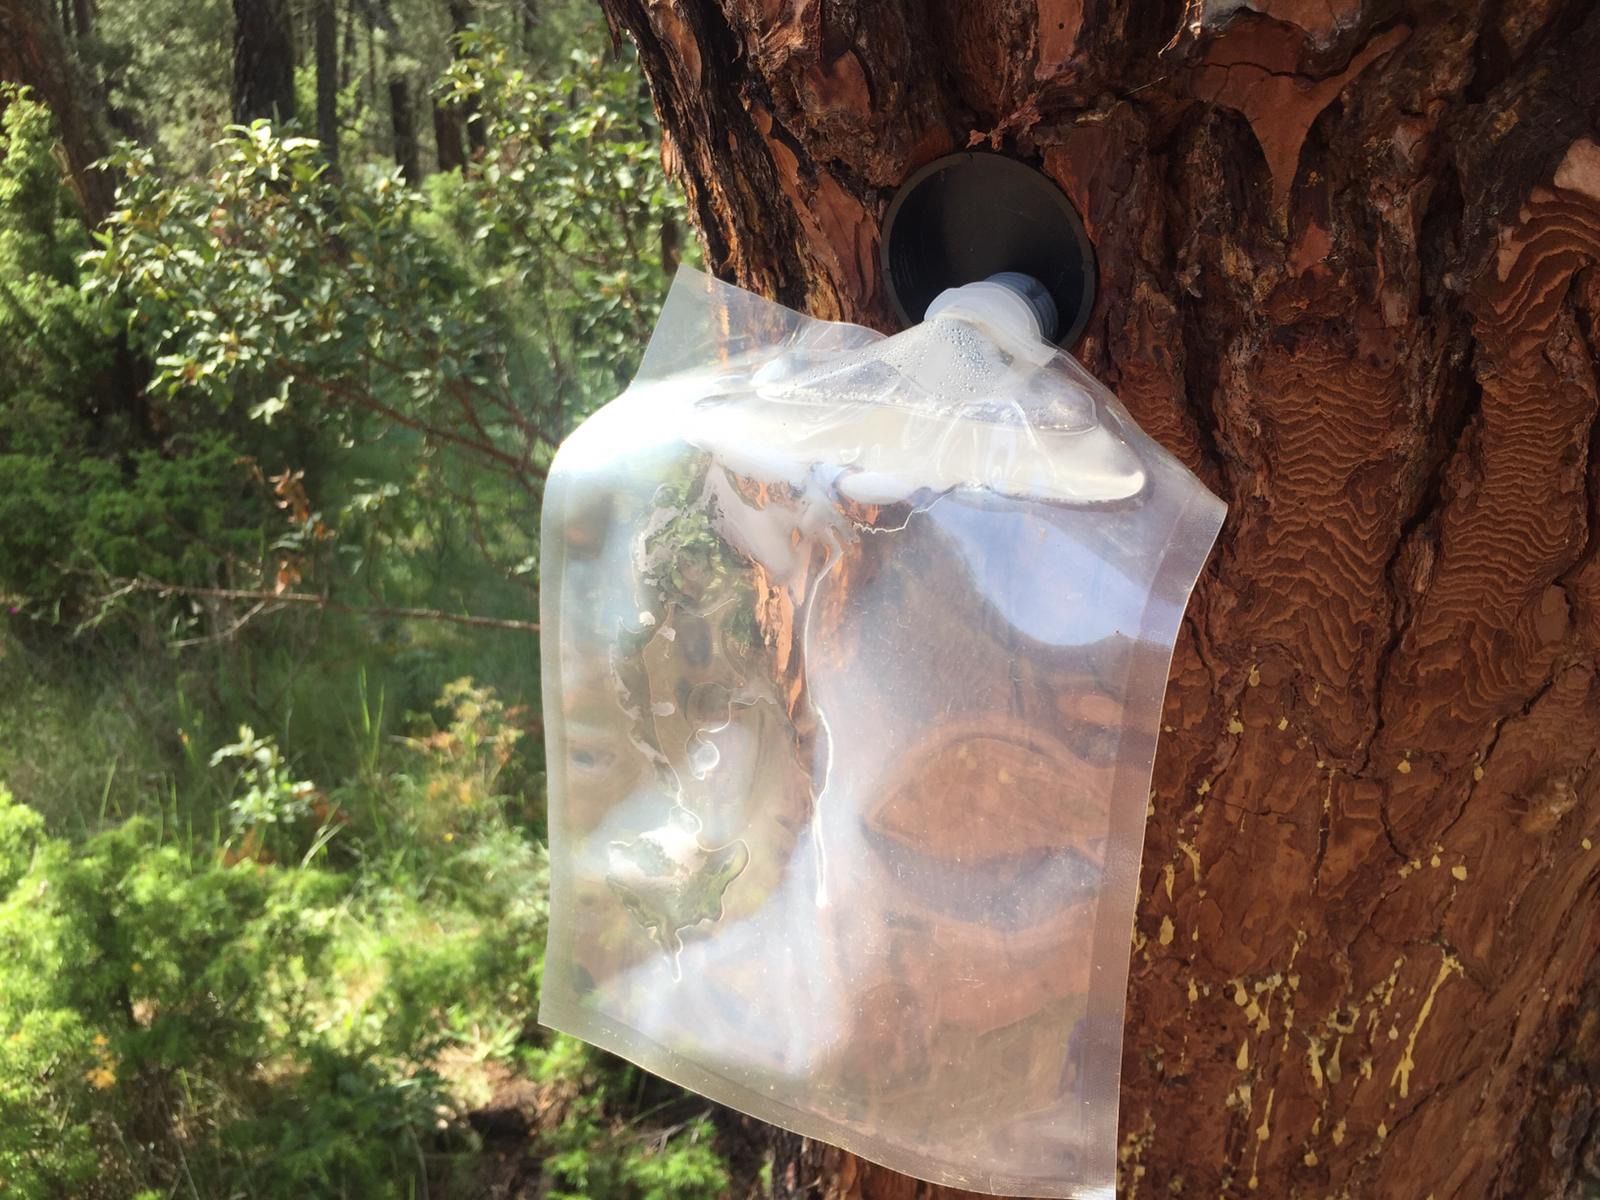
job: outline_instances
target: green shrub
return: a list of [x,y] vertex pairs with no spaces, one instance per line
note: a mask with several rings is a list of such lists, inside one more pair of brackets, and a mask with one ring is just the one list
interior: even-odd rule
[[[188,736],[183,806],[191,821],[135,819],[96,834],[94,820],[62,823],[84,833],[79,843],[50,832],[41,814],[0,792],[0,1180],[22,1200],[128,1196],[153,1185],[164,1196],[181,1174],[198,1179],[199,1195],[410,1197],[422,1163],[449,1164],[465,1149],[459,1124],[440,1118],[460,1108],[432,1061],[442,1052],[508,1061],[530,1026],[544,937],[546,867],[542,849],[507,820],[526,717],[464,679],[451,687],[417,737],[400,743],[372,731],[367,785],[352,784],[373,821],[351,827],[323,793],[312,793],[274,741],[247,731],[212,755]],[[354,870],[301,869],[305,848],[325,833],[335,845],[378,839],[381,825],[387,845],[327,859]],[[214,805],[217,841],[202,849],[193,842],[197,797]],[[63,700],[58,692],[26,692],[30,706]],[[441,821],[413,808],[430,804],[447,814]],[[198,714],[181,705],[186,725],[202,726]],[[27,655],[13,646],[6,661],[13,666]]]
[[541,1078],[569,1097],[558,1125],[544,1136],[549,1153],[544,1166],[550,1200],[710,1200],[726,1193],[731,1183],[726,1163],[714,1150],[714,1132],[703,1104],[656,1080],[652,1085],[667,1096],[657,1111],[676,1110],[681,1116],[664,1130],[652,1124],[630,1121],[629,1093],[637,1104],[642,1080],[636,1067],[588,1049],[573,1039],[559,1035],[547,1051],[534,1053],[532,1065]]
[[[269,586],[279,581],[401,592],[442,579],[451,552],[468,547],[502,578],[532,585],[538,548],[527,516],[561,436],[630,377],[647,341],[675,259],[684,206],[659,165],[654,117],[630,63],[577,51],[559,73],[529,72],[503,43],[474,31],[464,36],[436,93],[440,104],[468,110],[485,143],[484,153],[414,189],[395,170],[371,164],[331,172],[322,146],[259,122],[228,130],[204,176],[184,177],[150,148],[126,147],[115,158],[122,185],[94,252],[82,256],[83,294],[118,315],[130,344],[153,366],[150,390],[174,425],[192,437],[216,428],[270,476],[291,525],[258,557],[209,530],[203,541]],[[298,454],[267,453],[275,430],[299,431]],[[185,578],[181,562],[143,566],[147,576]],[[125,575],[126,557],[116,556],[106,573]]]
[[433,714],[420,718],[416,735],[401,741],[389,771],[377,770],[334,793],[341,816],[349,820],[334,844],[361,864],[362,922],[340,943],[337,973],[347,981],[343,991],[361,1000],[345,1008],[348,1043],[422,1064],[451,1044],[469,1046],[476,1054],[507,1058],[532,1021],[545,936],[549,865],[543,848],[520,826],[526,803],[515,787],[526,775],[520,752],[525,743],[527,713],[501,702],[492,690],[463,677],[445,686]]
[[[551,1126],[534,1135],[550,1195],[608,1200],[710,1200],[729,1186],[700,1103],[563,1037],[547,1045],[532,1023],[544,943],[548,876],[544,852],[521,825],[526,716],[471,680],[456,681],[409,740],[373,738],[361,777],[313,800],[275,742],[248,732],[213,756],[190,746],[199,779],[220,801],[217,844],[199,850],[189,830],[136,818],[75,843],[51,833],[39,815],[0,791],[0,1178],[20,1200],[124,1200],[142,1191],[273,1200],[327,1197],[412,1200],[426,1171],[432,1195],[463,1195],[449,1180],[472,1176],[472,1143],[459,1116],[486,1079],[521,1065],[554,1098]],[[328,855],[319,858],[299,848],[327,837]],[[660,1121],[633,1122],[664,1104]]]
[[652,331],[667,280],[673,270],[686,205],[660,166],[658,124],[629,52],[613,55],[574,47],[560,72],[544,77],[524,66],[513,47],[479,30],[461,37],[461,51],[436,89],[444,104],[470,106],[488,147],[484,160],[461,173],[442,174],[430,186],[430,229],[453,234],[456,252],[496,305],[520,318],[515,325],[535,332],[535,340],[513,337],[507,342],[507,366],[521,387],[552,397],[554,410],[545,419],[558,436],[627,383]]
[[712,1147],[714,1131],[707,1121],[697,1121],[680,1133],[636,1150],[628,1156],[625,1176],[642,1200],[708,1200],[727,1192],[730,1181],[726,1165]]
[[92,1087],[115,1080],[99,1054],[109,1043],[81,1014],[52,994],[48,972],[67,969],[76,947],[72,934],[41,912],[49,885],[46,878],[32,878],[41,850],[54,858],[37,815],[15,803],[10,793],[0,785],[0,878],[5,898],[0,904],[0,1180],[27,1200],[53,1196],[93,1178],[97,1161],[92,1137],[85,1123]]
[[[237,439],[260,465],[288,519],[268,561],[246,561],[269,584],[315,578],[324,587],[348,581],[351,568],[382,584],[395,578],[378,566],[398,544],[401,558],[425,555],[469,521],[496,563],[531,562],[532,540],[507,514],[513,502],[526,505],[554,448],[533,392],[513,387],[505,365],[510,321],[439,242],[425,233],[427,203],[394,172],[371,168],[331,174],[319,143],[258,123],[234,129],[215,148],[216,165],[201,179],[176,177],[147,149],[126,148],[116,159],[123,182],[96,252],[84,257],[85,290],[123,314],[130,343],[153,364],[151,390],[186,429],[249,419]],[[281,457],[263,450],[295,432],[300,442]]]
[[0,896],[8,895],[22,876],[31,869],[35,853],[45,841],[42,818],[34,811],[16,803],[9,790],[0,783]]
[[526,784],[517,753],[528,729],[529,713],[518,706],[507,706],[490,688],[478,685],[468,677],[446,684],[434,708],[446,715],[441,723],[432,713],[418,719],[421,731],[405,743],[415,756],[415,768],[405,776],[414,781],[402,816],[417,837],[451,843],[474,830],[489,827],[517,817],[519,785]]
[[[262,1064],[280,1058],[302,1106],[315,1071],[295,1068],[298,1061],[316,1062],[317,1044],[302,1020],[322,981],[333,905],[344,889],[336,878],[314,871],[274,871],[246,861],[230,867],[159,840],[154,825],[137,819],[76,846],[44,834],[37,818],[0,792],[0,879],[10,882],[0,903],[0,1177],[24,1200],[73,1195],[127,1195],[136,1179],[159,1183],[172,1177],[195,1129],[228,1127],[257,1101]],[[217,1159],[222,1176],[250,1171],[254,1164]]]
[[81,285],[79,260],[92,243],[62,178],[51,114],[24,89],[0,85],[0,429],[0,595],[53,618],[88,601],[103,588],[102,577],[148,575],[178,583],[210,582],[220,559],[256,553],[269,507],[236,463],[242,455],[234,421],[216,418],[176,424],[143,396],[129,362],[119,358],[105,299]]
[[[0,773],[32,807],[0,788],[0,1196],[22,1200],[321,1200],[475,1195],[466,1110],[514,1068],[534,1069],[542,1115],[527,1152],[546,1171],[541,1194],[609,1200],[708,1200],[729,1188],[701,1103],[533,1024],[544,945],[548,881],[536,717],[510,699],[525,686],[527,636],[263,606],[257,600],[108,601],[119,580],[326,591],[353,604],[525,612],[537,588],[536,504],[555,441],[632,374],[676,255],[682,204],[662,177],[649,104],[629,63],[586,52],[541,75],[490,38],[465,37],[436,99],[469,109],[488,144],[463,167],[408,188],[392,170],[346,156],[343,173],[327,172],[319,146],[260,125],[232,130],[214,150],[122,154],[123,187],[111,222],[90,235],[63,185],[50,115],[21,90],[0,88],[0,601],[45,621],[10,624],[0,645]],[[140,618],[69,642],[48,626],[110,613]],[[113,5],[98,25],[113,42],[135,17]],[[361,712],[350,713],[348,679],[360,676]],[[384,691],[406,727],[383,717]]]
[[302,1071],[289,1086],[275,1090],[255,1112],[232,1123],[222,1133],[223,1144],[239,1165],[229,1174],[232,1185],[247,1195],[266,1197],[347,1197],[351,1200],[408,1200],[417,1194],[418,1167],[435,1139],[434,1131],[449,1103],[440,1078],[428,1070],[401,1076],[368,1059],[318,1046],[308,1054]]
[[607,1128],[591,1115],[572,1115],[550,1138],[557,1148],[544,1165],[553,1186],[548,1194],[552,1200],[711,1200],[727,1192],[730,1181],[726,1165],[713,1148],[714,1129],[705,1120],[692,1121],[687,1128],[662,1136],[647,1129]]
[[0,590],[23,595],[50,594],[61,547],[70,545],[81,515],[81,487],[104,468],[90,455],[93,430],[82,411],[92,400],[95,376],[110,363],[109,342],[101,332],[97,306],[79,293],[75,259],[90,246],[87,231],[71,209],[71,199],[52,151],[56,139],[51,114],[24,89],[0,83],[0,349],[0,488]]

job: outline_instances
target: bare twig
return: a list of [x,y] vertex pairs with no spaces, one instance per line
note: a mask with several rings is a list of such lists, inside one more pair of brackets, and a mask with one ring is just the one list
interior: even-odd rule
[[243,627],[267,608],[269,602],[262,600],[254,605],[235,621],[226,629],[209,635],[179,640],[171,644],[176,648],[187,648],[199,645],[228,641],[236,635]]

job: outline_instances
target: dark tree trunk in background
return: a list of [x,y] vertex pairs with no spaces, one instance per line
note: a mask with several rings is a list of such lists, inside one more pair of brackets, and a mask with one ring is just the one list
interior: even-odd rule
[[459,169],[465,165],[466,155],[459,118],[455,112],[435,100],[431,106],[438,170],[445,171]]
[[533,34],[540,22],[537,0],[523,0],[519,7],[519,24],[522,43],[525,49],[531,49],[533,42]]
[[[456,39],[453,43],[453,55],[460,57],[460,35],[467,30],[475,19],[474,7],[470,0],[451,0],[449,7],[452,31]],[[481,153],[485,147],[485,134],[479,116],[480,106],[476,98],[472,96],[464,106],[466,136],[473,155]]]
[[409,80],[402,72],[391,75],[388,83],[394,160],[406,182],[414,186],[421,181],[420,151],[417,137],[414,108]]
[[335,0],[315,0],[313,16],[316,92],[316,132],[329,163],[336,169],[339,162],[339,141],[338,100],[340,86],[337,12]]
[[[421,159],[416,127],[416,115],[410,80],[401,63],[400,51],[402,42],[399,26],[393,11],[392,0],[366,0],[370,19],[374,26],[383,30],[385,37],[385,60],[389,72],[386,85],[389,102],[392,153],[395,162],[407,184],[416,185],[421,181]],[[372,41],[369,39],[369,63],[375,75],[376,61]]]
[[[1230,502],[1229,525],[1198,587],[1172,667],[1133,940],[1121,1118],[1124,1196],[1581,1197],[1600,1183],[1600,450],[1594,349],[1600,334],[1600,12],[1565,0],[1508,5],[1201,3],[1141,0],[883,0],[853,4],[603,0],[614,24],[637,40],[667,135],[664,157],[685,186],[714,272],[818,315],[889,323],[877,253],[878,226],[895,185],[924,161],[961,146],[991,145],[1044,168],[1075,201],[1099,250],[1101,292],[1078,354],[1144,425]],[[778,1194],[886,1198],[937,1193],[849,1156],[773,1133]]]
[[279,123],[292,119],[296,113],[294,82],[295,56],[293,29],[288,0],[232,0],[235,20],[232,93],[233,120],[241,124],[263,118]]
[[341,92],[349,86],[358,57],[358,47],[356,33],[355,4],[347,4],[345,8],[343,35],[343,50],[339,65],[339,88]]
[[[467,157],[466,143],[463,138],[463,126],[474,152],[482,148],[482,130],[475,118],[479,106],[474,98],[463,107],[441,105],[436,99],[431,105],[439,170],[446,171],[460,168],[465,165]],[[447,5],[452,29],[451,54],[458,60],[462,54],[458,38],[470,25],[471,17],[468,5],[458,0],[453,0]]]
[[[365,30],[365,51],[366,67],[364,88],[358,88],[356,110],[352,118],[359,128],[361,119],[369,109],[375,111],[379,103],[378,92],[378,83],[376,19],[370,5],[362,5],[363,20],[362,24]],[[355,56],[351,55],[349,61],[354,61]]]
[[89,224],[97,224],[111,209],[116,184],[109,173],[91,168],[107,152],[100,114],[90,101],[94,90],[81,76],[64,43],[54,15],[44,0],[0,0],[0,80],[28,86],[55,115],[71,184]]

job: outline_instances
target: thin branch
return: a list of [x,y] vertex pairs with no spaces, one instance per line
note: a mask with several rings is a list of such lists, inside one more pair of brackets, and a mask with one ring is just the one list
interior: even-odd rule
[[[492,445],[479,443],[467,437],[411,417],[379,401],[369,394],[341,386],[333,381],[309,374],[296,378],[334,399],[353,404],[428,437],[432,437],[478,455],[501,466],[514,481],[530,492],[535,490],[530,474],[536,479],[542,476],[528,461]],[[280,363],[281,368],[289,365]]]
[[269,602],[262,600],[249,609],[226,629],[212,634],[179,640],[173,643],[174,648],[185,648],[231,640],[248,623],[267,608]]
[[253,602],[260,606],[296,605],[362,617],[436,621],[469,627],[535,633],[541,629],[538,622],[465,614],[427,608],[351,605],[314,593],[188,586],[142,579],[125,582],[118,595],[134,590],[147,591],[166,597],[172,596]]

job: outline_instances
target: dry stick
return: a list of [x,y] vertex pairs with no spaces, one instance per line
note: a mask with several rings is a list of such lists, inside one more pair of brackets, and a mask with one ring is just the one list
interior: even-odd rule
[[185,586],[138,579],[132,583],[132,587],[166,596],[180,596],[211,599],[251,601],[265,605],[280,604],[295,604],[358,616],[438,621],[472,627],[536,633],[541,629],[538,622],[453,613],[443,610],[403,607],[349,605],[319,594],[309,593]]
[[181,639],[172,643],[174,648],[187,648],[212,643],[229,641],[243,629],[245,625],[263,612],[268,606],[266,601],[260,601],[251,607],[227,629],[213,634],[191,638]]

